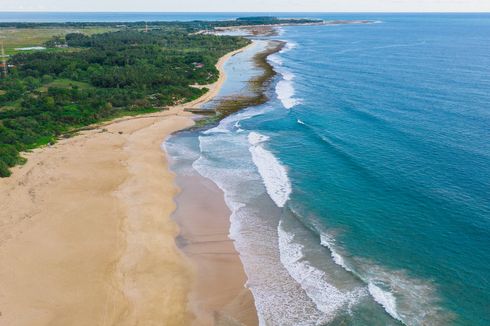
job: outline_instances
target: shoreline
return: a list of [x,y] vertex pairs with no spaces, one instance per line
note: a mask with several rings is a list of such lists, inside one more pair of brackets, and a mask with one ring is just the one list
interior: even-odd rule
[[[190,293],[189,302],[190,313],[195,316],[194,325],[259,325],[258,317],[252,292],[247,286],[248,278],[239,254],[235,247],[235,241],[230,238],[231,212],[225,201],[225,194],[213,181],[203,176],[193,168],[184,172],[180,170],[180,163],[172,164],[170,168],[176,172],[176,183],[181,190],[175,199],[177,207],[172,216],[181,229],[176,244],[187,257],[194,268],[194,282]],[[269,39],[247,56],[248,64],[260,71],[250,76],[246,82],[251,94],[239,95],[233,91],[216,102],[217,117],[223,118],[245,107],[260,105],[268,99],[265,93],[267,85],[275,74],[273,68],[267,60],[268,56],[281,50],[286,43]],[[204,118],[199,122],[204,122],[206,129],[215,126],[215,119]],[[170,157],[175,158],[180,162],[181,158],[170,155],[173,151],[169,150]],[[230,99],[235,102],[233,107],[229,106]],[[195,131],[190,131],[195,137]],[[178,143],[173,145],[179,147]]]
[[262,69],[262,73],[254,77],[246,82],[252,94],[226,96],[217,100],[214,110],[217,114],[196,121],[195,128],[201,128],[214,125],[226,117],[243,109],[249,107],[257,106],[265,103],[268,99],[266,92],[268,84],[276,74],[276,72],[272,66],[267,60],[269,56],[281,51],[284,47],[286,43],[282,41],[274,40],[267,40],[268,45],[261,51],[256,52],[252,59],[256,67]]
[[[175,197],[176,209],[170,217],[178,224],[180,232],[176,240],[177,246],[185,256],[191,266],[193,273],[188,305],[192,325],[244,325],[251,326],[258,325],[258,317],[252,292],[245,286],[248,279],[243,264],[233,242],[229,237],[231,223],[230,218],[231,212],[226,205],[223,192],[213,182],[195,172],[191,177],[175,173],[175,182],[180,191]],[[220,72],[219,84],[223,84],[227,77],[223,64],[236,53],[231,53],[224,58],[218,68]],[[243,52],[257,45],[253,42],[239,52]],[[215,99],[221,89],[217,89],[210,99]],[[259,50],[254,50],[253,57],[263,52]]]
[[186,310],[191,278],[189,264],[175,245],[178,229],[170,215],[175,209],[174,197],[177,192],[173,174],[168,168],[167,160],[160,148],[162,140],[172,133],[193,126],[192,114],[184,112],[183,106],[202,105],[218,93],[226,78],[222,65],[233,55],[246,49],[249,45],[220,57],[217,65],[220,75],[218,81],[211,85],[208,92],[194,101],[173,107],[167,111],[138,116],[120,118],[94,127],[68,139],[63,139],[54,145],[37,149],[25,154],[28,159],[26,165],[14,167],[12,177],[0,179],[0,258],[3,262],[0,266],[0,323],[11,325],[50,325],[54,324],[75,325],[132,325],[136,323],[165,323],[169,325],[187,324],[191,319]]
[[196,172],[191,175],[177,175],[176,181],[182,191],[176,196],[177,210],[171,215],[179,226],[181,231],[177,240],[177,246],[185,255],[193,267],[193,281],[188,303],[189,311],[194,317],[192,325],[242,325],[251,326],[258,325],[258,318],[252,293],[246,286],[248,279],[238,252],[235,248],[234,241],[229,238],[231,212],[224,200],[224,193],[210,180],[200,175]]

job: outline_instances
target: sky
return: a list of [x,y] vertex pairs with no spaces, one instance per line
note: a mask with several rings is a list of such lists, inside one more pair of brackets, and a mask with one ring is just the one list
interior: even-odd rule
[[0,11],[89,11],[168,12],[367,12],[480,12],[490,12],[490,0],[0,0]]

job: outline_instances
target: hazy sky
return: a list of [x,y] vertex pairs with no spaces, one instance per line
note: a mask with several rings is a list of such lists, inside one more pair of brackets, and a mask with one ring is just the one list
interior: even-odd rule
[[275,12],[282,11],[325,12],[348,11],[386,11],[390,12],[401,11],[417,12],[424,11],[455,11],[474,12],[483,11],[490,12],[490,0],[0,0],[0,11],[146,11],[153,12],[186,11],[198,12],[202,11],[215,12],[223,11],[227,12],[242,11],[248,12],[269,11]]

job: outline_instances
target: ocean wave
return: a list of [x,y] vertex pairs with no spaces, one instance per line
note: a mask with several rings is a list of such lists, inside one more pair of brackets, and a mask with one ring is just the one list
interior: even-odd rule
[[330,133],[326,130],[322,130],[307,123],[297,118],[297,123],[310,130],[308,134],[310,136],[325,147],[328,150],[333,153],[338,157],[353,167],[357,170],[363,172],[366,178],[373,179],[377,179],[378,182],[383,181],[378,179],[376,172],[370,169],[360,162],[358,157],[353,153],[349,150],[350,144],[344,140]]
[[[351,145],[341,138],[337,137],[327,130],[319,128],[309,124],[298,118],[297,119],[297,123],[307,128],[311,131],[310,135],[314,136],[316,138],[323,143],[323,142],[330,146],[330,147],[334,147],[338,144],[345,145],[343,146],[347,146]],[[336,148],[337,150],[341,150],[342,149]]]
[[392,293],[388,291],[384,291],[379,287],[370,282],[368,285],[369,292],[376,302],[380,304],[385,310],[389,315],[398,320],[403,322],[399,316],[396,309],[396,299]]
[[322,322],[329,322],[341,311],[350,310],[353,305],[359,302],[359,299],[367,295],[365,288],[359,287],[349,291],[342,291],[328,282],[327,275],[325,272],[312,266],[305,258],[302,251],[304,246],[294,241],[295,235],[284,230],[282,226],[282,222],[280,222],[278,227],[279,241],[279,245],[281,261],[291,275],[300,285],[317,306],[317,308],[325,314]]
[[[319,321],[322,315],[314,303],[290,275],[281,263],[279,255],[277,230],[278,216],[282,210],[270,198],[263,185],[263,179],[257,171],[250,155],[246,155],[249,149],[248,134],[229,133],[225,134],[216,134],[199,135],[200,156],[192,165],[201,175],[210,179],[224,192],[225,201],[231,212],[230,221],[230,238],[234,240],[235,247],[240,254],[248,278],[246,286],[252,291],[260,325],[309,326],[319,325]],[[269,138],[256,133],[249,138],[258,147]]]
[[257,145],[266,141],[270,139],[269,137],[255,132],[250,132],[248,138],[250,144],[253,145]]
[[262,114],[271,108],[268,106],[259,106],[255,107],[242,110],[232,115],[230,115],[221,120],[217,126],[204,131],[203,130],[202,134],[207,135],[217,133],[229,133],[233,131],[237,131],[241,129],[240,122],[244,121],[261,114]]
[[333,244],[335,241],[332,237],[324,233],[321,233],[320,236],[321,241],[321,245],[328,248],[331,254],[332,258],[336,264],[342,267],[346,270],[350,272],[353,272],[351,268],[347,266],[347,265],[342,255],[337,252]]
[[274,65],[279,66],[283,65],[283,61],[281,57],[280,56],[276,54],[271,54],[267,59],[268,61]]
[[265,186],[268,194],[278,207],[283,207],[288,200],[292,189],[291,184],[286,169],[272,153],[264,148],[261,144],[262,143],[268,140],[268,137],[255,132],[251,132],[248,137],[249,143],[253,146],[249,146],[249,150],[252,155],[252,159],[257,168]]
[[287,42],[283,49],[278,54],[270,55],[269,60],[274,67],[276,71],[280,74],[282,78],[276,85],[275,91],[278,98],[286,109],[290,109],[295,106],[301,103],[302,100],[294,97],[295,93],[294,83],[293,81],[295,77],[294,73],[285,68],[283,59],[281,58],[279,54],[287,52],[297,47],[297,43]]
[[292,81],[295,77],[295,75],[291,72],[286,70],[282,72],[282,76],[285,81]]
[[328,234],[323,232],[320,236],[322,245],[328,248],[335,263],[358,277],[366,284],[370,295],[390,316],[406,325],[446,325],[453,317],[447,312],[442,310],[438,304],[439,299],[436,294],[435,288],[430,282],[410,277],[403,270],[389,270],[364,259],[351,257],[348,263],[337,246],[333,237]]
[[283,47],[279,53],[285,53],[290,51],[298,46],[298,44],[290,41],[285,41],[286,43],[284,47]]
[[286,109],[290,109],[297,105],[301,103],[300,99],[294,97],[295,93],[294,85],[291,80],[288,80],[284,79],[280,81],[279,81],[276,86],[276,91],[277,97],[281,102]]

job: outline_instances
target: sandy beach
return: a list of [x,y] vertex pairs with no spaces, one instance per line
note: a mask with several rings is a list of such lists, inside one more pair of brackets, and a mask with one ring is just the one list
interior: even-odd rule
[[[233,258],[215,261],[213,269],[233,272],[235,277],[222,277],[218,274],[221,287],[202,287],[203,280],[199,264],[183,255],[176,245],[175,239],[179,234],[179,226],[169,217],[175,209],[174,197],[178,192],[164,154],[160,147],[162,140],[174,132],[193,125],[192,115],[183,111],[183,105],[153,114],[119,119],[83,132],[72,138],[61,140],[53,146],[38,149],[24,155],[28,160],[25,165],[14,168],[12,177],[0,179],[0,314],[0,325],[211,325],[216,311],[223,310],[234,319],[226,324],[236,324],[237,320],[248,325],[256,324],[256,315],[250,293],[243,287],[246,280],[238,255],[229,240],[222,248]],[[200,98],[184,106],[199,106],[213,98],[219,91],[226,78],[222,66],[236,51],[220,59],[217,66],[220,72],[219,81],[208,87],[210,91]],[[228,224],[224,202],[217,201],[219,214],[206,213],[222,236],[226,237]],[[199,227],[189,217],[187,233]],[[209,244],[194,244],[195,250],[205,250]],[[202,212],[196,208],[190,216]],[[223,196],[210,191],[209,196]]]
[[223,199],[224,194],[213,182],[199,175],[183,176],[179,175],[177,179],[179,185],[183,190],[176,198],[178,208],[173,215],[182,231],[178,239],[178,245],[189,259],[193,267],[194,273],[194,280],[189,299],[189,307],[193,315],[197,316],[195,325],[259,325],[255,309],[254,300],[250,290],[244,286],[247,280],[238,254],[228,236],[230,227],[230,212]]

